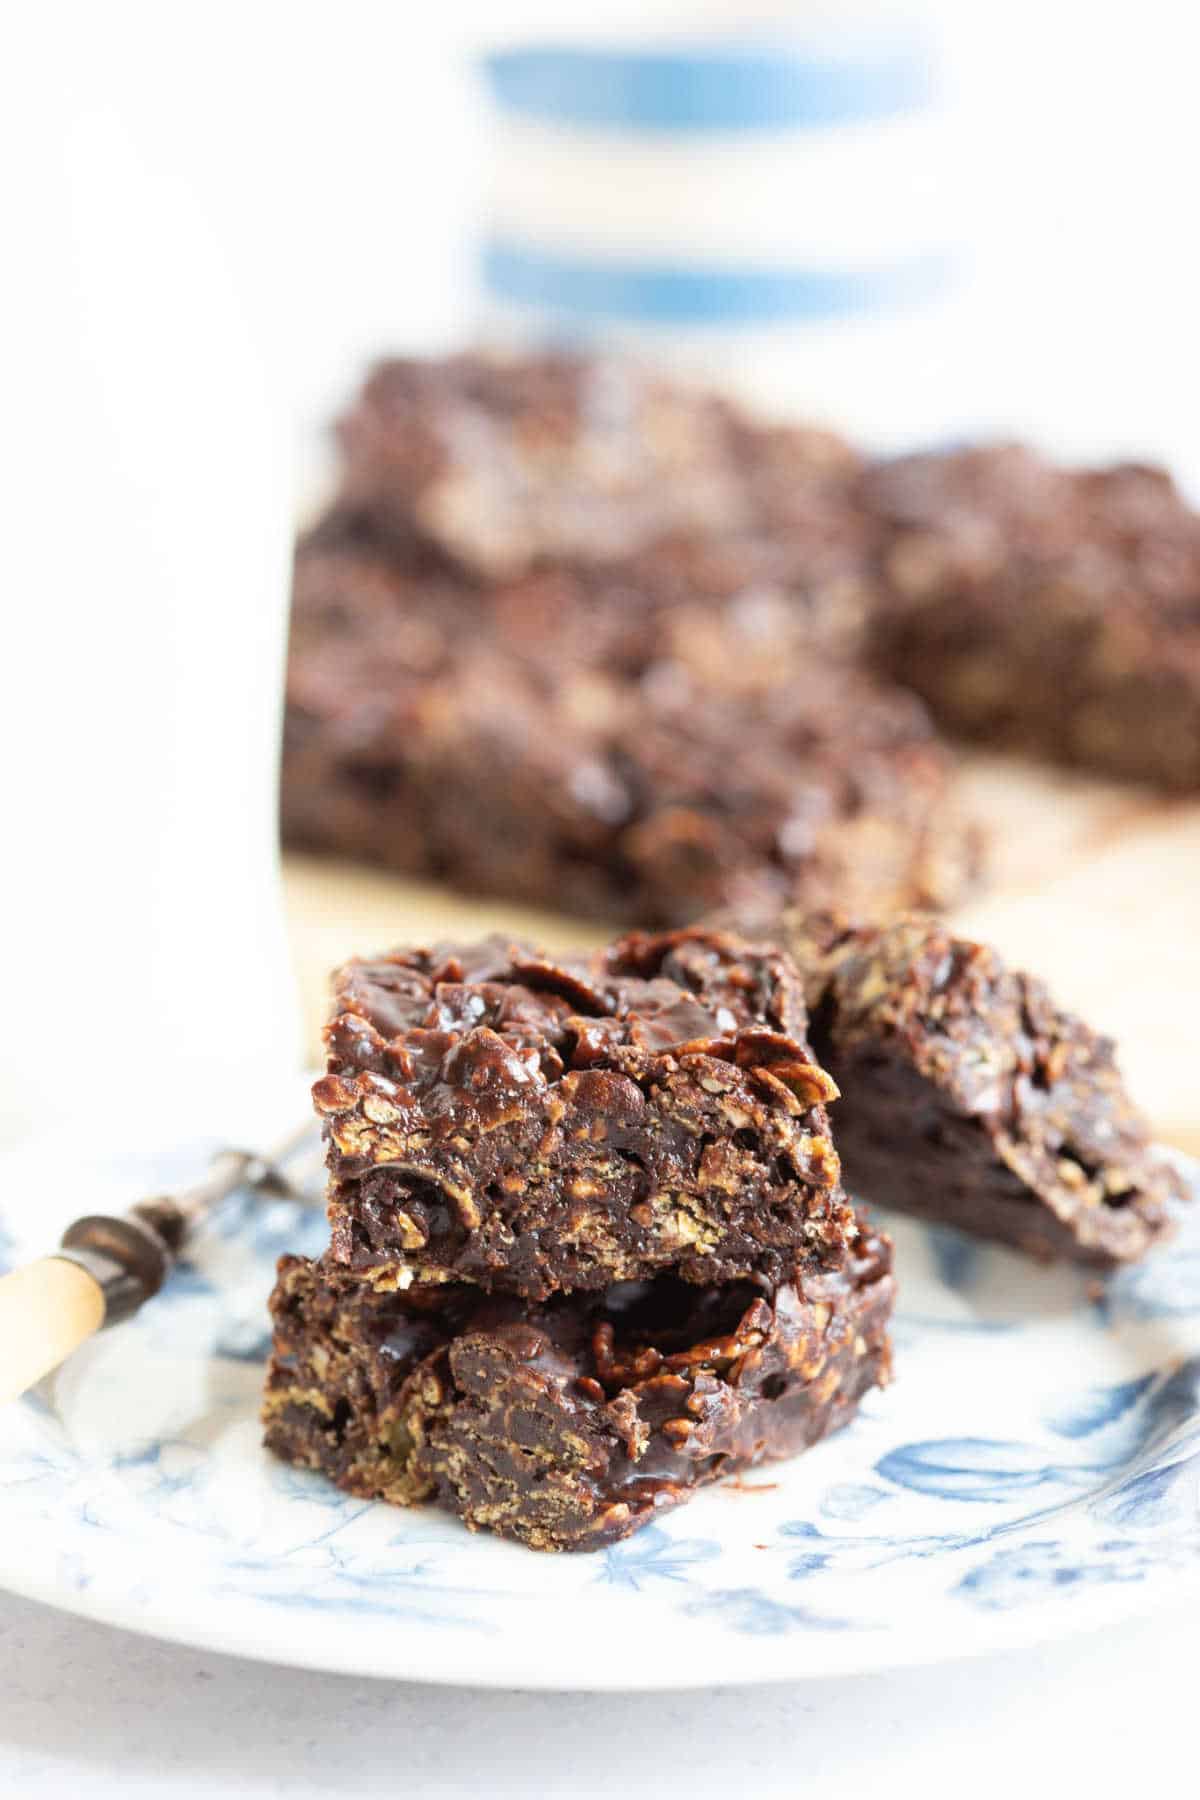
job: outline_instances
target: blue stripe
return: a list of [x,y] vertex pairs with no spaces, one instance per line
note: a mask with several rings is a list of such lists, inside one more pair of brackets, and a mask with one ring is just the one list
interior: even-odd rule
[[947,287],[953,263],[946,254],[928,254],[867,271],[707,266],[561,258],[508,240],[493,239],[483,248],[482,279],[490,294],[507,302],[534,307],[577,320],[618,320],[632,323],[729,326],[829,319],[881,312],[931,299]]
[[894,117],[926,108],[936,93],[936,78],[930,45],[915,36],[863,44],[850,52],[788,44],[709,45],[638,52],[534,45],[490,54],[481,61],[494,100],[503,109],[544,123],[635,131],[683,132],[818,128]]

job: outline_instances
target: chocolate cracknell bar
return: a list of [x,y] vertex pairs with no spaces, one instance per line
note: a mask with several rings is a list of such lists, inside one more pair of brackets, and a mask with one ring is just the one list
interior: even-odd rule
[[333,1015],[327,1028],[328,1072],[313,1087],[327,1139],[331,1260],[366,1273],[381,1289],[463,1280],[536,1302],[559,1290],[594,1289],[671,1270],[702,1286],[751,1275],[782,1281],[799,1251],[835,1248],[858,1230],[841,1188],[825,1104],[837,1091],[806,1045],[804,996],[788,958],[724,933],[692,929],[662,934],[633,933],[589,957],[554,961],[499,936],[468,946],[440,945],[347,964],[336,976]]
[[319,1261],[283,1257],[273,1301],[274,1345],[264,1406],[267,1446],[290,1462],[322,1471],[350,1492],[403,1504],[430,1499],[466,1520],[542,1549],[593,1549],[630,1533],[725,1473],[798,1452],[848,1421],[864,1393],[890,1376],[887,1328],[893,1299],[890,1247],[845,1202],[823,1104],[836,1090],[807,1050],[801,983],[786,957],[721,932],[634,933],[595,954],[557,962],[498,937],[470,946],[412,950],[346,966],[336,978],[329,1071],[313,1089],[329,1140],[331,1245]]
[[888,1321],[894,1296],[888,1240],[864,1230],[850,1246],[798,1256],[779,1280],[696,1287],[670,1275],[614,1285],[604,1294],[560,1295],[535,1306],[463,1286],[383,1292],[335,1263],[284,1257],[272,1303],[274,1342],[264,1409],[266,1444],[286,1461],[323,1472],[349,1493],[404,1504],[429,1500],[459,1515],[471,1529],[488,1529],[541,1550],[594,1550],[634,1532],[723,1475],[800,1452],[851,1419],[863,1395],[889,1378]]
[[948,905],[977,877],[980,844],[951,799],[952,764],[918,699],[849,665],[842,652],[813,644],[848,631],[862,594],[835,554],[826,578],[809,557],[807,585],[784,588],[771,576],[779,557],[764,545],[752,557],[765,579],[747,577],[746,549],[662,543],[614,567],[546,569],[482,590],[419,551],[401,554],[349,515],[331,515],[297,550],[284,739],[282,822],[289,843],[370,860],[459,887],[645,926],[678,925],[720,908],[766,918],[788,903],[879,911],[904,905]]
[[1139,1258],[1170,1230],[1169,1202],[1184,1195],[1179,1173],[1153,1150],[1147,1123],[1128,1097],[1109,1040],[1057,1005],[1041,981],[1008,967],[991,947],[955,936],[929,917],[903,916],[880,926],[856,927],[829,915],[786,921],[785,938],[805,976],[814,1049],[843,1092],[838,1111],[838,1142],[853,1195],[996,1240],[1044,1260],[1066,1258],[1103,1269]]
[[1200,519],[1162,469],[1139,465],[1077,470],[1057,466],[1016,444],[899,458],[867,472],[860,493],[861,505],[877,521],[880,598],[874,618],[875,657],[888,674],[923,696],[941,721],[957,733],[1180,790],[1200,788]]

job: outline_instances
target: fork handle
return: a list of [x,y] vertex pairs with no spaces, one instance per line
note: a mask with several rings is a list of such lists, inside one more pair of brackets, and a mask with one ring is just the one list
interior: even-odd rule
[[99,1281],[81,1265],[64,1257],[48,1256],[0,1277],[0,1405],[21,1396],[104,1324],[105,1300]]

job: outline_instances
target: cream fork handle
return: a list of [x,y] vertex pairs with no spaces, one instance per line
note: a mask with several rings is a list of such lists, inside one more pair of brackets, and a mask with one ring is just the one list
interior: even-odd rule
[[0,1277],[0,1406],[22,1395],[103,1325],[105,1313],[105,1300],[99,1284],[84,1268],[66,1258],[49,1256]]

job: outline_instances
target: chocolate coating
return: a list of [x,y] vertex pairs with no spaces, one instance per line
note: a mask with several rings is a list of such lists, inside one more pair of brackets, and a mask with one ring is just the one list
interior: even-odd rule
[[379,1285],[462,1279],[537,1300],[557,1290],[595,1288],[672,1268],[691,1281],[708,1284],[755,1273],[777,1281],[802,1249],[825,1255],[856,1229],[839,1185],[839,1165],[823,1103],[837,1092],[806,1046],[800,982],[785,957],[724,934],[692,929],[669,934],[632,934],[590,957],[554,963],[527,947],[494,937],[474,946],[410,950],[346,966],[335,979],[335,1012],[327,1029],[328,1073],[314,1085],[314,1101],[327,1123],[332,1259],[373,1273]]
[[888,1240],[864,1232],[851,1252],[842,1251],[825,1266],[803,1263],[775,1286],[691,1287],[670,1276],[612,1287],[605,1295],[559,1296],[536,1308],[467,1288],[381,1293],[335,1264],[284,1257],[272,1301],[275,1335],[264,1409],[267,1446],[286,1460],[322,1471],[349,1493],[406,1504],[429,1499],[467,1522],[544,1550],[594,1550],[628,1535],[726,1473],[797,1453],[847,1422],[864,1393],[890,1378],[888,1323],[893,1297]]

